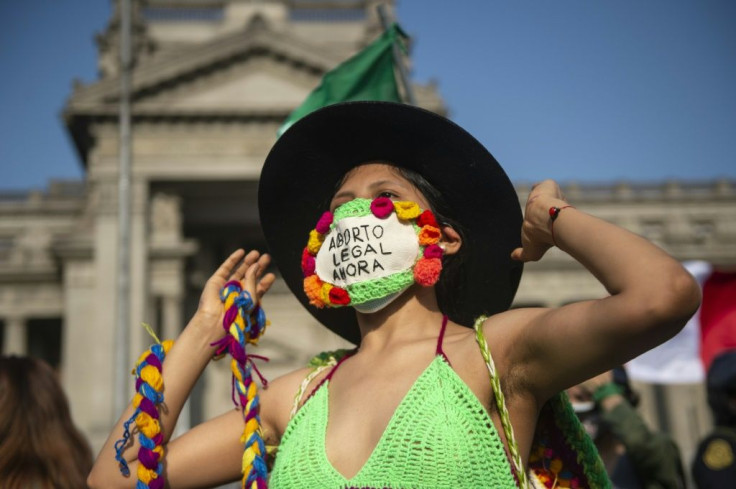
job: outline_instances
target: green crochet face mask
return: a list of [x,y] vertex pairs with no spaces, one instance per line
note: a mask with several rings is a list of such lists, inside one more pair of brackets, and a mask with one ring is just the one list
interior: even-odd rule
[[349,305],[364,313],[374,312],[386,306],[415,282],[425,286],[435,285],[440,276],[442,251],[439,246],[440,230],[431,211],[422,211],[415,202],[394,202],[384,196],[373,199],[356,199],[343,204],[332,213],[324,213],[313,230],[302,256],[302,269],[304,273],[304,288],[311,304],[317,307],[337,307]]

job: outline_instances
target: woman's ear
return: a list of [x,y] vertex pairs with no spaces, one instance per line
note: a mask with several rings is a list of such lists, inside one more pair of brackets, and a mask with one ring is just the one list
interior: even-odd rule
[[442,249],[445,255],[452,255],[458,252],[462,245],[462,239],[459,233],[455,229],[448,225],[445,225],[441,227],[442,236],[439,245]]

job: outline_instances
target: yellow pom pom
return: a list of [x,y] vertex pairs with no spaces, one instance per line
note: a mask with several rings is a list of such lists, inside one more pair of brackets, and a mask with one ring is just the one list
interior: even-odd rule
[[421,214],[421,210],[417,203],[409,201],[396,201],[394,205],[397,216],[402,220],[409,220],[417,218]]
[[162,391],[163,385],[163,380],[160,371],[155,367],[151,365],[147,365],[141,369],[140,378],[158,392]]
[[321,300],[325,303],[329,303],[329,295],[331,288],[332,290],[333,285],[328,283],[323,283],[321,290],[320,295]]
[[132,403],[132,404],[134,408],[138,408],[143,398],[143,397],[140,393],[136,393],[133,398]]
[[557,458],[550,462],[550,471],[554,473],[554,474],[558,474],[561,470],[563,466],[561,459]]
[[157,478],[157,475],[155,471],[146,468],[143,464],[139,464],[137,470],[138,479],[147,485],[152,481],[150,480]]
[[324,236],[315,230],[310,231],[307,247],[308,251],[315,256],[319,251],[324,241]]
[[140,412],[136,418],[136,425],[141,433],[147,437],[152,438],[157,435],[160,431],[160,425],[158,420],[153,418],[145,412]]
[[168,354],[174,343],[174,341],[172,340],[166,340],[162,342],[162,346],[165,354]]

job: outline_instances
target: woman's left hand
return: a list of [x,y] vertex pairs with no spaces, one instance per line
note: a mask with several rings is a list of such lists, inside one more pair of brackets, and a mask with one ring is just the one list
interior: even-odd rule
[[514,250],[511,255],[512,259],[525,262],[532,261],[538,261],[554,243],[551,233],[551,221],[548,209],[553,206],[561,207],[568,205],[558,184],[552,180],[545,180],[533,186],[526,203],[524,219],[522,225],[522,246]]

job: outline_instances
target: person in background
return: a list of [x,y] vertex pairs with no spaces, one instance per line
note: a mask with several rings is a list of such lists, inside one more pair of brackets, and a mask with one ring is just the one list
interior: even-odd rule
[[92,454],[87,442],[71,420],[67,399],[57,379],[57,375],[49,365],[39,359],[14,356],[0,356],[0,486],[4,489],[77,489],[86,487],[86,477],[92,466]]
[[698,489],[716,489],[732,487],[736,486],[736,458],[734,454],[736,450],[736,350],[730,350],[717,356],[713,361],[708,371],[707,379],[708,401],[714,418],[715,426],[714,430],[700,442],[692,466],[692,473],[693,479]]
[[589,434],[594,441],[614,487],[620,489],[678,489],[686,486],[682,461],[679,449],[675,443],[667,434],[650,430],[635,408],[639,402],[638,394],[631,389],[624,367],[617,367],[571,388],[567,391],[574,409]]

